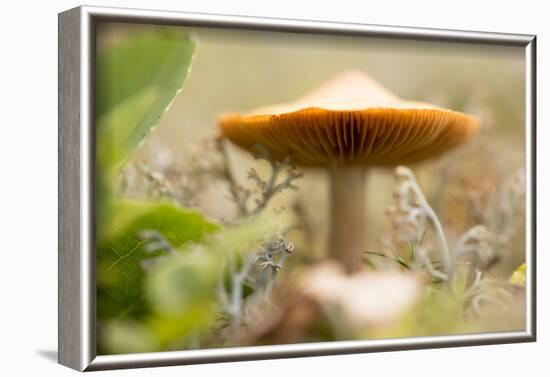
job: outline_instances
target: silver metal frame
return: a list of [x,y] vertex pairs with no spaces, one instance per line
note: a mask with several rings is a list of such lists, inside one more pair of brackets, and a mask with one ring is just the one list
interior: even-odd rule
[[[275,358],[344,354],[426,348],[480,345],[502,343],[530,342],[536,340],[536,108],[536,36],[529,35],[443,30],[356,24],[204,14],[83,6],[59,14],[59,345],[59,363],[81,371]],[[525,48],[526,70],[525,82],[526,100],[525,128],[526,134],[526,218],[527,304],[526,331],[378,340],[348,341],[166,352],[101,356],[96,355],[95,266],[95,219],[94,210],[95,174],[94,99],[95,24],[99,21],[108,21],[218,28],[227,28],[317,34],[360,36],[384,38],[515,46]]]

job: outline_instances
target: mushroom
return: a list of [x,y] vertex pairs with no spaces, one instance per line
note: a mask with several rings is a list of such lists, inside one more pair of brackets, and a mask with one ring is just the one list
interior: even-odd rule
[[366,246],[366,171],[369,166],[393,166],[412,163],[437,156],[463,143],[475,135],[479,127],[477,120],[472,116],[424,103],[401,100],[364,73],[356,71],[348,71],[338,75],[295,102],[260,108],[244,114],[232,113],[222,115],[219,120],[219,126],[223,135],[240,148],[255,153],[259,143],[269,150],[273,159],[280,160],[290,155],[292,163],[303,166],[328,168],[330,172],[331,192],[330,208],[331,220],[329,255],[340,262],[349,273],[359,270],[361,266],[361,259]]

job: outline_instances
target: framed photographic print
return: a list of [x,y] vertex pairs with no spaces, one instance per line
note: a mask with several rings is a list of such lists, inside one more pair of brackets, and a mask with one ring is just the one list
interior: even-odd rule
[[59,363],[78,370],[107,369],[535,341],[535,181],[535,36],[242,17],[80,6],[59,15]]

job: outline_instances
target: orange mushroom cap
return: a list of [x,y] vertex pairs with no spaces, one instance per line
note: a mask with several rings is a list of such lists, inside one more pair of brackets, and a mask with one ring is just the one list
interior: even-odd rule
[[324,166],[337,164],[370,165],[384,166],[411,163],[438,156],[472,138],[478,132],[479,124],[474,117],[458,112],[437,107],[426,103],[406,101],[399,98],[362,72],[348,71],[335,77],[295,102],[260,108],[245,114],[230,113],[220,116],[219,126],[224,136],[238,146],[254,154],[256,146],[260,144],[268,148],[274,159],[281,159],[290,155],[293,163],[308,166]]

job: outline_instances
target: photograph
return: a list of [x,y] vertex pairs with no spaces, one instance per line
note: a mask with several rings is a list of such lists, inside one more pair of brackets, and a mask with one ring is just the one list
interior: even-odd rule
[[111,355],[260,346],[376,340],[527,331],[526,246],[529,242],[527,188],[526,60],[525,47],[446,40],[409,39],[321,32],[276,31],[231,27],[161,25],[111,21],[96,22],[93,73],[95,257],[95,297],[97,355]]
[[550,315],[550,235],[543,220],[550,211],[550,176],[543,162],[550,161],[550,117],[545,116],[550,95],[550,23],[542,2],[408,0],[319,2],[236,0],[88,0],[7,2],[2,27],[2,88],[5,95],[2,153],[2,288],[0,376],[68,377],[90,372],[95,377],[294,377],[305,373],[313,377],[537,377],[549,370],[550,327],[543,324]]

